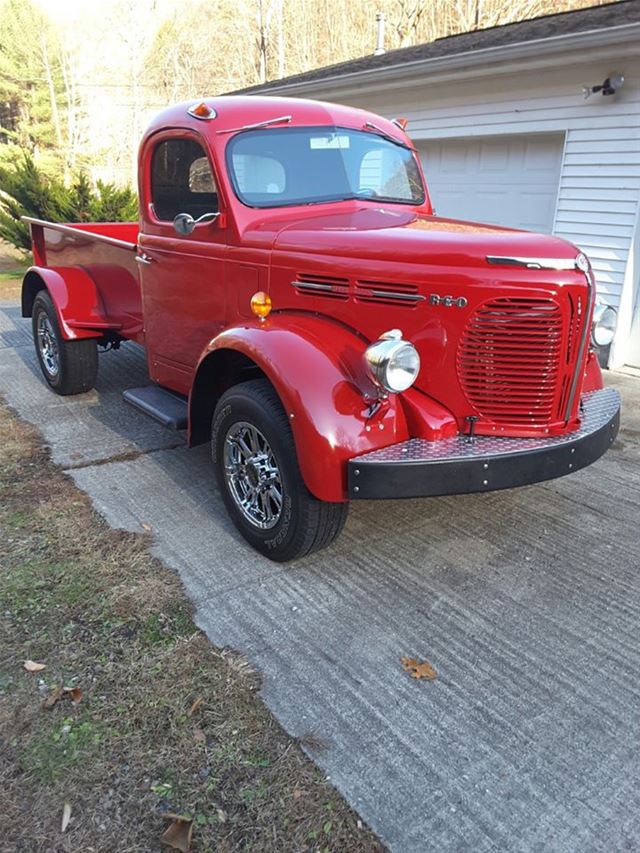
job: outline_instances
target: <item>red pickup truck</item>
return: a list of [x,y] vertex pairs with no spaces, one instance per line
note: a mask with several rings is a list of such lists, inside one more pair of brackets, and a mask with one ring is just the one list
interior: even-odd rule
[[128,224],[57,224],[31,219],[34,264],[23,279],[22,312],[32,320],[35,345],[45,380],[59,394],[85,393],[96,383],[99,350],[132,341],[146,348],[150,385],[123,393],[128,401],[174,429],[187,429],[190,445],[210,441],[219,487],[232,520],[249,543],[273,560],[286,561],[328,545],[344,527],[349,500],[427,496],[489,491],[545,480],[579,470],[602,455],[617,435],[620,403],[616,391],[605,388],[592,345],[595,284],[588,258],[571,244],[550,236],[437,217],[433,212],[417,153],[400,120],[390,120],[356,109],[305,100],[264,97],[224,97],[176,105],[158,115],[143,136],[139,157],[140,221]]

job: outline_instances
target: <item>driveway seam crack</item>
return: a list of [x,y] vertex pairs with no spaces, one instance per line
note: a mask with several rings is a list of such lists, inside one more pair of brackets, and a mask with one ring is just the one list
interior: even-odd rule
[[171,445],[145,450],[137,450],[127,451],[108,458],[83,462],[79,462],[76,464],[63,466],[63,471],[68,472],[102,466],[109,464],[131,461],[135,461],[141,457],[164,451],[187,447],[183,442],[178,442]]

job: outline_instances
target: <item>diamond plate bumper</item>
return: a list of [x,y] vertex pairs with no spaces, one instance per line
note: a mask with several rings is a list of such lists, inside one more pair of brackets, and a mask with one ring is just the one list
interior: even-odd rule
[[529,439],[482,436],[470,440],[463,436],[432,442],[416,438],[353,458],[348,463],[348,495],[350,499],[380,499],[445,495],[488,491],[513,487],[542,481],[569,474],[592,463],[605,453],[619,432],[620,396],[614,389],[603,389],[582,396],[582,420],[579,429],[567,435]]

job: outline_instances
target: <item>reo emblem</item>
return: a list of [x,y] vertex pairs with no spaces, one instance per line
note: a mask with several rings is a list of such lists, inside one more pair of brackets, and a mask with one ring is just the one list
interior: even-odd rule
[[429,304],[434,305],[441,305],[444,307],[454,307],[463,308],[467,306],[468,302],[467,298],[463,297],[455,297],[447,295],[445,296],[441,296],[437,294],[431,294],[429,298]]

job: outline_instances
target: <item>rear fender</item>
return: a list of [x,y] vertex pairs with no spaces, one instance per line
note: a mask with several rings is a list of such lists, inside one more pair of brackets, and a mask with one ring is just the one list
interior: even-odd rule
[[62,336],[68,340],[73,340],[99,337],[109,330],[117,330],[121,326],[107,322],[96,285],[91,276],[79,267],[62,267],[54,268],[30,267],[24,278],[22,288],[22,316],[28,317],[32,316],[33,304],[38,292],[46,288],[55,307]]
[[326,319],[309,315],[274,313],[263,323],[250,321],[242,326],[226,330],[210,342],[203,355],[197,370],[189,405],[191,436],[195,433],[194,413],[203,411],[198,397],[213,390],[205,389],[197,377],[206,367],[208,359],[218,359],[222,368],[223,353],[239,354],[269,379],[278,394],[290,421],[301,472],[307,488],[319,499],[327,501],[343,501],[347,495],[346,461],[353,456],[383,447],[408,438],[406,418],[396,395],[392,395],[379,407],[372,406],[375,396],[375,389],[364,367],[363,353],[368,343],[348,328]]

